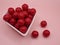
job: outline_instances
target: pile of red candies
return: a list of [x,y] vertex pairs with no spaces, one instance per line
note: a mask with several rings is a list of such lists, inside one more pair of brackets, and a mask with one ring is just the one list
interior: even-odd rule
[[[26,33],[27,30],[32,21],[34,16],[36,12],[36,9],[32,8],[30,9],[28,5],[27,4],[23,4],[21,9],[21,7],[18,7],[15,9],[11,7],[7,9],[9,10],[7,12],[3,17],[4,20],[9,23],[21,32],[24,33]],[[31,34],[31,35],[33,38],[37,38],[39,34],[38,31],[34,30]],[[43,30],[43,35],[44,37],[48,37],[50,35],[50,31],[46,30],[44,32]],[[45,21],[41,21],[40,26],[42,27],[46,27],[47,26],[47,22]]]
[[15,9],[11,7],[7,9],[9,10],[7,12],[4,16],[3,19],[9,23],[21,32],[24,33],[26,33],[27,30],[32,21],[33,18],[36,12],[37,11],[33,8],[30,9],[28,5],[27,4],[23,4],[22,7],[23,8],[18,7],[14,10]]

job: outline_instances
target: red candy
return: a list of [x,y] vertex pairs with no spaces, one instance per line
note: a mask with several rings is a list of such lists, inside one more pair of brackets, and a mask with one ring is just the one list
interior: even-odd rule
[[23,12],[20,12],[20,14],[18,16],[19,19],[24,19],[25,15],[24,16]]
[[28,12],[30,14],[33,16],[35,15],[36,11],[33,7],[32,9],[29,9]]
[[47,22],[45,21],[41,21],[40,25],[42,26],[40,27],[46,27],[47,26]]
[[15,25],[16,30],[17,29],[21,28],[20,27],[20,26],[17,22]]
[[37,31],[33,31],[31,35],[32,35],[33,38],[37,38],[39,34]]
[[33,16],[31,15],[27,16],[31,19],[33,19]]
[[28,25],[30,25],[32,20],[30,18],[26,18],[25,20],[25,24]]
[[22,7],[23,10],[27,11],[28,9],[28,5],[27,4],[23,4]]
[[16,21],[13,17],[9,22],[10,24],[14,26],[16,22]]
[[27,11],[23,11],[23,14],[26,16],[24,17],[28,17],[28,12]]
[[50,35],[50,31],[48,30],[44,30],[43,32],[43,36],[46,37],[48,37]]
[[14,8],[10,7],[8,10],[8,13],[12,15],[14,12]]
[[9,14],[7,14],[3,16],[3,19],[8,22],[9,22],[9,20],[13,17]]
[[26,33],[27,29],[27,27],[25,26],[20,27],[19,29],[22,33]]
[[17,22],[20,26],[24,25],[25,21],[23,19],[19,19]]
[[16,12],[20,13],[22,10],[20,7],[17,7],[16,10]]
[[16,12],[12,15],[14,19],[18,19],[18,13]]

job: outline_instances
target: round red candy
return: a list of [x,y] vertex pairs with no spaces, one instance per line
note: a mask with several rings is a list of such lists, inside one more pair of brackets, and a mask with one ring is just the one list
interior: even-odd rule
[[4,20],[8,22],[9,22],[9,20],[13,17],[9,14],[5,14],[3,17]]
[[27,27],[25,26],[20,27],[19,29],[22,33],[26,33],[27,29]]
[[38,31],[33,31],[31,35],[32,35],[33,38],[37,38],[39,34]]
[[17,23],[14,25],[16,29],[19,29],[20,27],[21,26]]
[[25,17],[26,16],[22,13],[24,12],[20,12],[18,16],[19,19],[24,19]]
[[24,17],[28,17],[28,12],[27,11],[23,11],[23,14],[26,16]]
[[17,22],[20,26],[24,25],[25,21],[23,19],[19,19]]
[[28,12],[30,14],[33,16],[35,15],[36,11],[33,7],[32,9],[29,9]]
[[22,10],[20,7],[17,7],[16,10],[16,12],[20,13]]
[[31,19],[33,19],[33,16],[31,15],[27,16]]
[[41,21],[40,25],[42,26],[40,27],[46,27],[47,26],[47,22],[45,21]]
[[18,19],[18,13],[16,11],[13,15],[14,20],[15,19]]
[[28,5],[27,4],[23,4],[22,7],[23,10],[27,11],[28,9]]
[[16,21],[13,17],[9,22],[10,24],[14,26],[16,22]]
[[44,30],[43,32],[43,36],[46,37],[48,37],[50,35],[50,31],[48,30]]
[[30,18],[26,18],[25,20],[25,24],[28,25],[30,25],[32,20]]
[[14,12],[14,8],[10,7],[8,10],[8,13],[12,15]]

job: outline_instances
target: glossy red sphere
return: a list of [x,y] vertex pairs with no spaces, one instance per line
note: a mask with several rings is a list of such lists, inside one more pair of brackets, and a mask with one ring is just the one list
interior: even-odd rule
[[22,19],[20,19],[16,22],[21,26],[23,26],[25,23],[26,22]]
[[13,18],[17,20],[18,19],[18,15],[20,15],[16,12],[12,15],[13,17]]
[[44,30],[43,32],[43,36],[46,37],[48,37],[50,35],[50,31],[48,30]]
[[23,14],[26,16],[24,17],[28,17],[28,12],[27,11],[23,11]]
[[33,38],[37,38],[39,34],[38,31],[33,31],[31,35],[32,35]]
[[20,7],[17,7],[16,10],[16,12],[20,13],[22,10]]
[[9,9],[8,7],[8,13],[12,15],[13,13],[14,15],[14,8],[10,7]]
[[25,26],[20,27],[19,29],[22,33],[26,33],[27,29],[27,27]]
[[21,26],[17,23],[14,25],[16,29],[19,29],[20,27]]
[[23,12],[20,12],[20,14],[18,16],[19,19],[24,19],[25,18],[25,14],[24,16]]
[[31,15],[27,16],[31,19],[33,19],[33,16]]
[[36,13],[36,9],[32,8],[33,9],[29,9],[28,11],[29,15],[30,13],[33,17]]
[[14,26],[16,22],[17,21],[13,18],[11,18],[11,21],[10,19],[9,23]]
[[9,14],[5,14],[3,17],[4,20],[8,22],[9,22],[9,20],[13,17]]
[[25,24],[28,25],[30,25],[32,20],[30,18],[26,18],[25,20]]
[[28,9],[28,5],[27,4],[23,4],[22,7],[23,10],[27,11]]
[[47,26],[47,22],[45,21],[41,21],[40,25],[42,26],[40,27],[46,27]]

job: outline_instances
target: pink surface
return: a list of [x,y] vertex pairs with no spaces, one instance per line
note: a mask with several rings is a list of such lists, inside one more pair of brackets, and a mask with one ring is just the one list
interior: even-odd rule
[[[60,45],[60,0],[0,0],[0,45]],[[14,7],[15,8],[22,5],[22,4],[26,3],[31,7],[32,7],[36,8],[37,12],[36,15],[35,20],[30,30],[29,34],[25,37],[20,36],[19,34],[6,24],[4,22],[2,18],[3,16],[6,12],[8,7]],[[42,33],[45,29],[49,29],[51,33],[50,37],[48,38],[44,38],[42,35]],[[36,39],[31,38],[31,36],[30,36],[32,31],[35,30],[39,31],[39,37]],[[46,28],[43,28],[39,27],[39,22],[40,24],[41,20],[46,20],[48,24]]]

